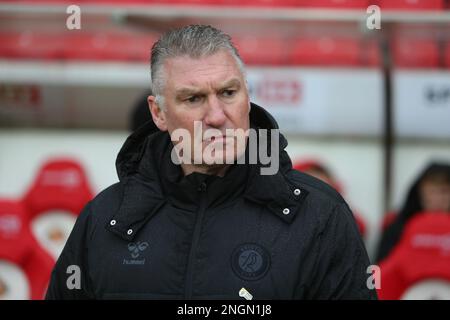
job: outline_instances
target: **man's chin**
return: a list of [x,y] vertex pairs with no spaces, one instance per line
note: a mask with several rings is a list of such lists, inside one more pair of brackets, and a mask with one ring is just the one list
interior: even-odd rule
[[221,165],[234,164],[236,159],[234,156],[229,156],[228,158],[225,156],[221,155],[219,156],[214,156],[210,157],[210,156],[203,157],[202,161],[202,165],[221,166]]

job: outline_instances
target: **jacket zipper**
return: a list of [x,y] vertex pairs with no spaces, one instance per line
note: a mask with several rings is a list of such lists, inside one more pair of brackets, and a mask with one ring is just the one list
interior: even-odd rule
[[195,260],[195,255],[199,240],[200,236],[202,222],[204,214],[206,207],[206,188],[207,186],[205,182],[200,185],[199,190],[201,193],[201,199],[198,211],[196,217],[195,225],[193,235],[188,261],[186,274],[185,289],[185,300],[192,299],[193,283],[193,272]]

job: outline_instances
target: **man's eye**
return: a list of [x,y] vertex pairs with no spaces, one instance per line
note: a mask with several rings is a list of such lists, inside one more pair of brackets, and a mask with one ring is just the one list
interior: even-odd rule
[[226,97],[231,97],[235,95],[236,91],[237,90],[227,89],[229,90],[224,90],[222,93],[223,96]]
[[186,99],[186,101],[190,103],[194,103],[200,101],[200,96],[192,96]]

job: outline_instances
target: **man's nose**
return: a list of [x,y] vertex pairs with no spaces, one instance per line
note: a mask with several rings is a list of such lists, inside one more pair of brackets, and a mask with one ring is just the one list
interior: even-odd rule
[[208,99],[207,105],[207,109],[206,114],[204,119],[204,123],[209,126],[217,128],[222,126],[225,123],[226,119],[226,115],[224,111],[224,106],[222,102],[215,96],[213,96]]

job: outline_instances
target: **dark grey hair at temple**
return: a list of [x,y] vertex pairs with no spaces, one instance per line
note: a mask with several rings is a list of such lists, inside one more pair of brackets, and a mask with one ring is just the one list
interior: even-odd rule
[[166,59],[175,57],[186,56],[193,58],[200,58],[204,56],[212,55],[221,50],[228,50],[235,59],[245,79],[245,73],[244,64],[236,48],[233,44],[230,36],[222,31],[207,25],[190,25],[178,29],[172,30],[162,35],[160,39],[153,45],[151,52],[151,69],[152,89],[153,93],[156,98],[156,102],[160,108],[164,108],[164,100],[162,94],[164,89],[165,81],[163,66]]

